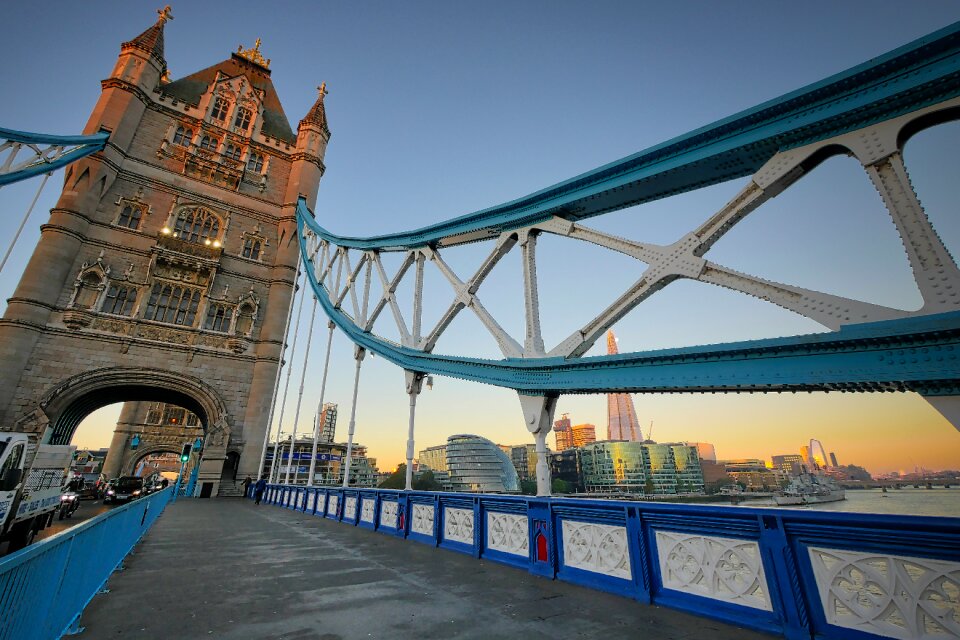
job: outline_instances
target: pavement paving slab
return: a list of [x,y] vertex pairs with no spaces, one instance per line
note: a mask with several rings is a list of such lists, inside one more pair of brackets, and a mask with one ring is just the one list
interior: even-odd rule
[[231,640],[476,639],[609,639],[630,638],[735,640],[760,640],[774,637],[723,623],[562,582],[538,577],[519,569],[301,513],[239,499],[181,500],[169,506],[107,585],[109,592],[95,597],[81,617],[84,640],[141,638],[150,640],[215,638]]

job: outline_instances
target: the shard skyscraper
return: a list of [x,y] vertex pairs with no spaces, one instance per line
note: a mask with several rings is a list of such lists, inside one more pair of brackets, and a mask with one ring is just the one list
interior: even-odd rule
[[[608,398],[608,416],[607,439],[612,440],[623,440],[639,442],[643,440],[632,397],[626,393],[609,393]],[[618,350],[614,334],[611,329],[607,335],[608,355],[617,354]]]

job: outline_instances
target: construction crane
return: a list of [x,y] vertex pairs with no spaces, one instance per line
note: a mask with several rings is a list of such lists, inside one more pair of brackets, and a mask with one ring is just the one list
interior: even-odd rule
[[652,442],[653,421],[651,419],[647,435],[646,440]]

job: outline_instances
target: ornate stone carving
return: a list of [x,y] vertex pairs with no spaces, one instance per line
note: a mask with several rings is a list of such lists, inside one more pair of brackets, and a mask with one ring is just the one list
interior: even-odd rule
[[913,639],[960,638],[960,563],[905,556],[880,554],[811,547],[808,551],[826,621],[833,625],[902,640]]
[[326,513],[332,515],[336,513],[338,508],[339,499],[339,495],[330,495],[328,501]]
[[380,524],[382,526],[393,528],[397,528],[398,520],[398,504],[394,501],[381,501]]
[[225,349],[223,348],[228,348],[227,339],[226,337],[206,334],[199,334],[194,345]]
[[131,325],[129,321],[125,321],[102,318],[95,318],[92,323],[91,328],[96,330],[126,335]]
[[364,522],[374,523],[375,499],[371,498],[363,498],[361,506],[361,511],[360,520]]
[[494,512],[487,512],[487,548],[494,550],[525,557],[529,554],[529,531],[528,518],[522,515]]
[[357,502],[357,498],[354,496],[345,497],[343,517],[344,520],[354,520],[356,516]]
[[429,536],[434,536],[434,516],[435,510],[434,505],[414,504],[412,508],[412,512],[411,531],[417,533]]
[[245,352],[249,348],[250,341],[246,339],[233,337],[226,340],[224,345],[228,348],[235,354],[239,355]]
[[583,522],[563,519],[562,524],[562,542],[564,565],[583,570],[628,580],[632,579],[632,575],[625,527]]
[[63,316],[63,322],[69,329],[77,330],[91,325],[93,318],[91,314],[87,312],[74,309],[69,309],[64,311]]
[[191,342],[191,334],[187,332],[150,325],[140,324],[138,330],[138,336],[150,340],[154,340],[174,344],[189,345]]
[[663,587],[730,603],[764,610],[772,612],[772,607],[758,543],[755,541],[661,531],[656,531],[656,542]]
[[444,514],[444,539],[474,546],[474,512],[469,509],[445,507]]

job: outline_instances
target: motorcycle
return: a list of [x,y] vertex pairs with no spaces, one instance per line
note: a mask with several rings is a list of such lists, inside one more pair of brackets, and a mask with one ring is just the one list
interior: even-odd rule
[[74,512],[80,507],[80,497],[79,493],[69,491],[61,495],[61,502],[58,514],[58,519],[61,520],[71,517]]

